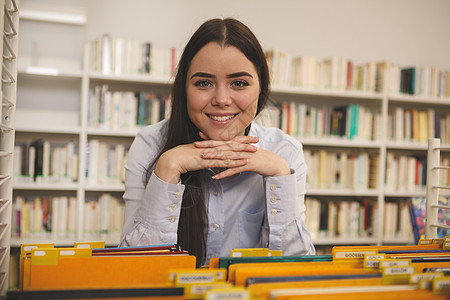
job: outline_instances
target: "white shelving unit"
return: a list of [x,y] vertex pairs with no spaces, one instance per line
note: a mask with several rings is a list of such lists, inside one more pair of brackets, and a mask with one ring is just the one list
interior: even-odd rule
[[0,20],[2,36],[1,42],[2,56],[0,59],[1,63],[1,91],[2,105],[0,110],[1,114],[0,129],[1,133],[0,138],[0,298],[4,297],[8,288],[9,276],[10,254],[11,221],[13,153],[15,134],[14,125],[16,104],[17,68],[18,38],[19,24],[18,11],[19,13],[20,0],[1,0]]
[[[89,71],[89,46],[81,47],[86,42],[78,43],[76,39],[71,48],[80,47],[80,52],[69,59],[51,59],[37,55],[36,45],[32,43],[26,49],[25,58],[19,69],[19,101],[25,100],[23,106],[19,102],[17,110],[18,120],[16,124],[16,140],[26,139],[31,135],[45,136],[49,139],[70,139],[76,142],[79,156],[78,169],[78,180],[72,183],[44,184],[14,184],[14,193],[33,193],[40,194],[50,191],[57,194],[67,194],[76,196],[78,205],[77,234],[73,238],[57,239],[50,237],[40,238],[12,239],[11,246],[18,246],[22,243],[28,243],[52,241],[57,245],[70,245],[79,240],[94,239],[83,235],[83,206],[86,200],[104,192],[114,193],[120,197],[124,190],[123,185],[92,185],[85,178],[86,153],[89,140],[94,139],[113,141],[130,145],[138,130],[111,130],[92,128],[88,127],[88,112],[89,90],[97,85],[106,84],[116,90],[155,90],[169,92],[171,80],[142,75],[115,75]],[[386,199],[401,201],[408,197],[425,197],[425,191],[389,191],[384,187],[387,152],[395,152],[414,151],[426,156],[427,143],[392,142],[383,133],[381,139],[374,141],[366,141],[335,138],[299,137],[305,148],[346,149],[350,151],[373,152],[379,155],[378,176],[378,188],[368,190],[332,189],[327,190],[307,188],[307,196],[330,198],[336,197],[353,199],[368,198],[377,204],[379,212],[383,212]],[[327,105],[341,105],[358,104],[377,109],[381,116],[381,132],[387,132],[388,116],[396,106],[413,106],[430,107],[450,112],[450,99],[441,99],[403,95],[392,95],[381,93],[350,91],[319,90],[274,86],[271,97],[277,102],[286,101],[320,103]],[[372,244],[412,243],[412,240],[395,240],[383,238],[383,213],[379,213],[376,222],[375,235],[367,238],[319,238],[313,242],[317,245]],[[76,32],[83,37],[86,19],[78,15],[72,16],[69,20],[77,19],[85,21],[75,22],[66,22],[56,16],[50,17],[46,13],[34,14],[25,11],[22,18],[24,22],[45,23],[41,26],[62,26],[65,31]],[[106,240],[109,245],[118,245],[118,236],[97,235],[97,239]],[[35,100],[29,95],[38,95]],[[56,87],[56,91],[51,90]]]

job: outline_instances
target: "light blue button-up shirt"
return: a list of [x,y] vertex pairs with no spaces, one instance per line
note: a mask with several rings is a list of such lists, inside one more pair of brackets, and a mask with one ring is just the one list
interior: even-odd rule
[[[282,250],[283,255],[315,255],[315,249],[311,241],[309,233],[305,226],[305,207],[304,203],[306,175],[306,167],[301,143],[278,129],[268,128],[252,123],[249,135],[259,137],[259,142],[255,146],[275,153],[287,161],[291,169],[291,175],[275,177],[264,177],[254,172],[246,172],[219,180],[211,180],[206,195],[208,217],[207,258],[229,256],[232,249],[239,248],[268,248],[274,250]],[[158,154],[163,144],[163,139],[167,130],[168,121],[164,120],[157,124],[148,126],[140,131],[136,137],[127,156],[125,188],[124,198],[126,203],[124,228],[122,233],[120,246],[137,246],[161,244],[175,244],[177,240],[177,229],[183,195],[185,187],[182,183],[170,184],[161,180],[153,172],[147,184],[145,182],[146,169]]]

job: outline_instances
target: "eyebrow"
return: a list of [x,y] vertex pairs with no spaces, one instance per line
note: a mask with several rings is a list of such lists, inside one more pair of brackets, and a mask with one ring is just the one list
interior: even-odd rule
[[[253,78],[253,77],[250,73],[246,72],[237,72],[235,73],[234,73],[227,75],[227,78],[232,78],[243,77],[247,76]],[[217,77],[212,74],[207,73],[203,72],[195,72],[191,77],[191,79],[195,77],[216,78],[214,77]]]

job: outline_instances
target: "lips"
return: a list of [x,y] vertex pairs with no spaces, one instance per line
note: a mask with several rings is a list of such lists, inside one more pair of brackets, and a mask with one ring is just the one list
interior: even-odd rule
[[206,114],[209,118],[215,121],[222,122],[224,122],[233,119],[237,114],[219,115]]

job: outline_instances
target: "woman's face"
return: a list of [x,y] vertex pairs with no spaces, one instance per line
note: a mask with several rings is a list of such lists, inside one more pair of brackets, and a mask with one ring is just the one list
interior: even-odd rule
[[256,115],[260,86],[257,72],[252,62],[237,48],[233,46],[222,47],[218,43],[212,42],[205,45],[192,59],[187,75],[186,87],[187,97],[187,109],[189,117],[199,130],[211,139],[218,140],[229,140],[238,135],[243,135],[245,129]]

